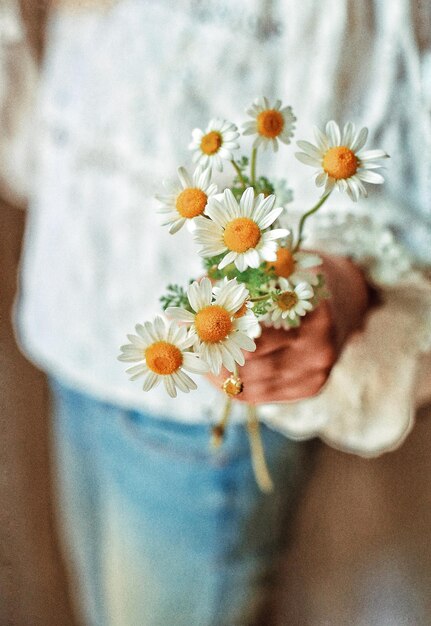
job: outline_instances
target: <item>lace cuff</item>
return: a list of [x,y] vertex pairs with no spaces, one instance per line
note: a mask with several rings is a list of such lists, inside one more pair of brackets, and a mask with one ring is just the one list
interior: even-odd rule
[[[332,221],[332,236],[336,233],[335,245],[321,245],[316,239],[312,244],[331,252],[348,253],[366,269],[371,280],[380,290],[383,304],[369,312],[364,329],[350,337],[323,390],[315,397],[296,402],[261,406],[258,412],[261,420],[290,438],[303,439],[318,436],[334,447],[368,457],[372,457],[398,447],[412,428],[415,410],[415,391],[418,365],[421,355],[431,349],[431,283],[419,272],[412,269],[408,254],[395,240],[390,231],[363,218],[356,220],[349,218],[342,226]],[[325,237],[324,228],[320,233]],[[339,239],[342,230],[344,236]]]

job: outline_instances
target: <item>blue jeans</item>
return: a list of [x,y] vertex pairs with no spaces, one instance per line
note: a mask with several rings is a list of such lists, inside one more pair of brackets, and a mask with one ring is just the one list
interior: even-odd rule
[[54,477],[57,486],[61,533],[75,583],[75,595],[79,602],[85,626],[189,626],[251,625],[271,587],[276,562],[288,533],[288,521],[293,509],[304,460],[303,447],[264,427],[262,432],[268,463],[275,485],[275,492],[270,495],[261,494],[256,486],[251,465],[246,431],[243,425],[231,425],[220,452],[209,449],[209,428],[204,425],[186,425],[119,408],[67,388],[52,380],[53,403]]

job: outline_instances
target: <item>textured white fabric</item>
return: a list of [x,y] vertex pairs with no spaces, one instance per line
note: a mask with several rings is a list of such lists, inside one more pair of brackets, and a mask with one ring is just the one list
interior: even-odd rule
[[3,197],[13,204],[23,206],[28,196],[31,184],[30,149],[31,139],[32,115],[38,78],[36,64],[29,48],[19,15],[17,4],[14,0],[1,0],[0,5],[0,166],[0,191]]
[[[219,394],[202,381],[197,392],[172,401],[159,389],[144,395],[138,383],[130,383],[116,359],[117,349],[133,326],[159,311],[158,297],[168,282],[185,283],[190,276],[200,276],[201,268],[186,232],[172,238],[161,226],[153,197],[163,177],[174,176],[177,165],[191,163],[187,148],[192,127],[205,125],[212,116],[223,116],[242,122],[241,111],[257,95],[279,96],[293,107],[298,117],[297,138],[310,138],[312,123],[321,124],[332,117],[343,123],[349,119],[370,127],[370,145],[385,148],[392,156],[383,190],[371,190],[371,199],[354,207],[359,212],[372,211],[378,222],[390,218],[416,258],[431,261],[431,97],[425,86],[430,79],[430,43],[425,24],[430,5],[389,0],[361,3],[345,0],[298,1],[221,0],[217,3],[201,0],[124,0],[109,9],[57,14],[50,25],[34,138],[37,167],[23,263],[22,294],[18,309],[19,336],[25,350],[40,366],[71,384],[105,399],[190,422],[218,416]],[[318,197],[307,168],[295,162],[292,148],[284,148],[275,160],[267,157],[265,169],[273,175],[287,176],[295,191],[295,208],[306,208]],[[348,200],[336,196],[333,203],[342,213]],[[370,447],[370,435],[362,444]],[[357,440],[348,447],[359,448]]]

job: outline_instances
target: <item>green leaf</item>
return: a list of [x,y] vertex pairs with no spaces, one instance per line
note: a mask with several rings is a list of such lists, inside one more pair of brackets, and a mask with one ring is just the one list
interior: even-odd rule
[[176,284],[169,284],[167,287],[167,293],[159,298],[162,305],[163,310],[165,310],[169,307],[181,307],[191,312],[192,312],[188,299],[186,289]]

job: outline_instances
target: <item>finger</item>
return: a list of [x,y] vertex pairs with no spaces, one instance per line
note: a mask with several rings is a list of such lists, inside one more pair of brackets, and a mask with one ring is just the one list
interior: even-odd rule
[[268,404],[276,402],[291,402],[298,401],[312,397],[316,395],[321,391],[328,379],[328,373],[320,371],[314,373],[306,378],[283,386],[271,385],[263,383],[257,383],[245,386],[242,394],[237,397],[237,401],[255,404]]

